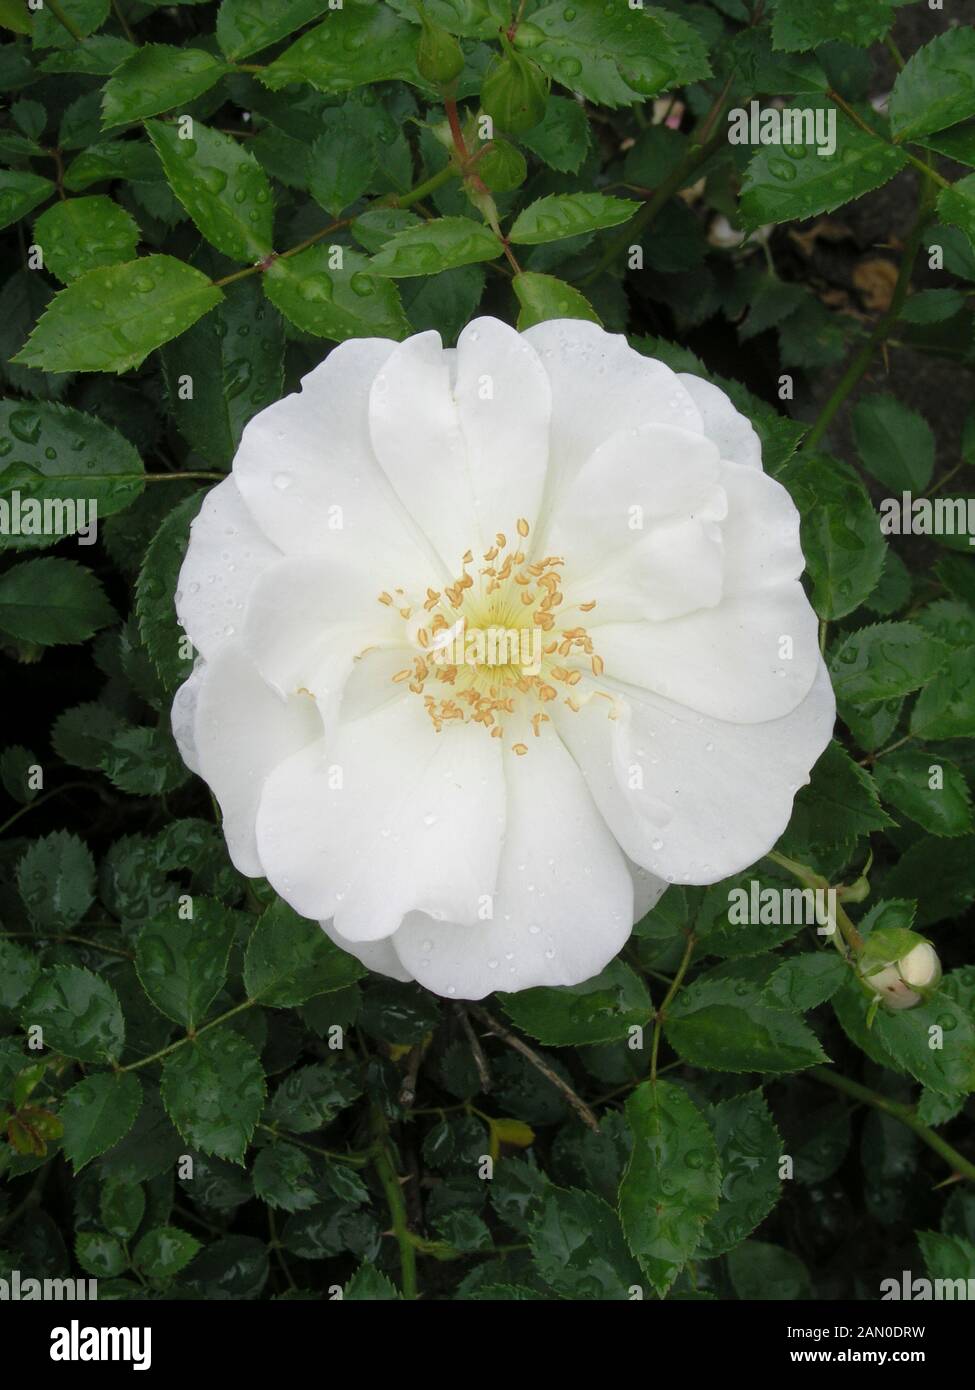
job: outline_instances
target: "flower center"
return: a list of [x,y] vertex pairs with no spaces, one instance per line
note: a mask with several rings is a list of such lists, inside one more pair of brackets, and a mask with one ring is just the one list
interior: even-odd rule
[[[611,700],[611,717],[616,717],[613,696],[592,684],[604,667],[584,626],[565,622],[569,612],[590,613],[596,606],[595,600],[566,608],[559,577],[565,561],[556,555],[530,562],[524,548],[529,535],[529,522],[519,518],[513,543],[500,531],[477,567],[470,549],[463,555],[461,575],[442,591],[427,589],[424,601],[413,603],[401,589],[380,594],[378,601],[397,610],[406,623],[409,639],[418,651],[411,664],[391,678],[421,697],[434,729],[438,734],[449,721],[481,724],[494,739],[505,737],[505,719],[523,713],[536,737],[549,716],[544,707],[560,698],[574,712],[595,694]],[[521,756],[529,750],[525,742],[514,742],[511,749]]]

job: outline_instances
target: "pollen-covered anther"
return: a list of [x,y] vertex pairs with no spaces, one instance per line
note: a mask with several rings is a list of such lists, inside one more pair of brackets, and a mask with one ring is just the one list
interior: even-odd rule
[[[518,539],[509,551],[506,534],[497,532],[494,544],[483,552],[484,564],[474,575],[467,570],[475,561],[471,548],[462,555],[461,573],[441,590],[427,587],[422,605],[401,589],[381,592],[378,601],[397,610],[409,624],[407,638],[419,651],[411,667],[398,672],[391,679],[423,697],[425,711],[438,734],[450,722],[474,723],[487,730],[492,738],[504,740],[503,718],[515,714],[517,699],[541,706],[559,699],[558,685],[574,692],[590,671],[564,664],[567,658],[588,656],[592,677],[602,675],[603,667],[584,626],[557,628],[555,611],[565,603],[560,581],[564,558],[551,555],[532,560],[521,546],[530,535],[530,523],[523,517],[514,524]],[[593,693],[607,693],[590,688],[577,695],[565,693],[563,704],[578,711]],[[536,738],[549,717],[541,708],[525,712]],[[452,692],[439,699],[427,691],[427,683],[434,679]],[[522,742],[510,745],[520,757],[528,751],[528,745]],[[587,613],[597,605],[593,600],[573,607]],[[422,608],[428,620],[409,619]]]

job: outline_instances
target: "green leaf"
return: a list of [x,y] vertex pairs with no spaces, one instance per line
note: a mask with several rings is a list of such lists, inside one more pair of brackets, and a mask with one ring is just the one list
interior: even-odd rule
[[865,704],[906,694],[929,683],[944,666],[948,656],[946,644],[929,635],[921,626],[907,622],[888,622],[862,629],[848,635],[833,653],[829,665],[834,691],[838,699],[857,704]]
[[46,267],[65,284],[89,270],[132,260],[142,233],[131,214],[103,194],[57,202],[37,219],[34,230],[34,242],[41,247]]
[[100,766],[117,789],[135,796],[159,796],[173,790],[188,780],[189,773],[179,754],[169,728],[140,726],[121,729],[115,736],[111,746],[103,755]]
[[164,1226],[149,1231],[138,1241],[133,1253],[133,1264],[145,1277],[155,1280],[169,1280],[183,1269],[200,1249],[200,1241],[176,1227]]
[[536,272],[522,272],[514,277],[512,283],[520,305],[517,327],[520,332],[538,323],[555,318],[573,318],[585,320],[599,324],[601,320],[587,299],[574,287],[555,277]]
[[968,298],[962,290],[944,288],[919,291],[910,295],[901,311],[900,318],[901,322],[923,325],[943,322],[964,310]]
[[58,966],[43,973],[23,1004],[21,1016],[24,1028],[40,1026],[43,1030],[45,1048],[85,1062],[116,1062],[121,1052],[125,1031],[121,1008],[115,991],[105,980],[88,970],[74,966]]
[[104,89],[102,109],[102,129],[112,128],[185,106],[211,88],[231,68],[223,60],[201,49],[181,48],[160,44],[146,44],[138,49],[116,69]]
[[96,1072],[77,1082],[66,1094],[60,1112],[64,1128],[63,1150],[77,1174],[92,1160],[117,1144],[131,1129],[142,1102],[142,1089],[138,1078],[130,1073]]
[[146,994],[163,1014],[190,1030],[195,1030],[204,1019],[211,1003],[225,982],[230,949],[234,939],[236,924],[233,914],[220,904],[205,898],[194,897],[192,919],[183,919],[174,908],[158,915],[145,925],[139,935],[136,948],[136,969]]
[[823,1062],[826,1056],[813,1032],[790,1011],[768,1007],[762,991],[776,958],[750,957],[744,960],[726,962],[694,980],[680,992],[668,1009],[665,1031],[668,1041],[685,1061],[697,1066],[728,1072],[756,1071],[779,1075]]
[[484,290],[485,272],[481,265],[473,264],[427,277],[417,277],[403,283],[400,287],[404,306],[413,329],[417,332],[434,329],[440,332],[445,343],[454,342],[462,329],[475,315]]
[[939,133],[922,137],[917,141],[926,148],[933,150],[969,167],[975,167],[975,121],[968,121],[959,125]]
[[100,770],[103,758],[118,731],[124,727],[124,722],[119,715],[102,704],[92,702],[76,706],[65,711],[59,716],[52,730],[51,741],[56,754],[70,765],[92,771]]
[[259,918],[247,946],[244,967],[244,980],[249,998],[277,1007],[292,1007],[321,994],[343,988],[367,973],[356,959],[332,943],[317,924],[299,916],[282,899],[277,899]]
[[557,2],[536,10],[515,31],[515,46],[559,83],[600,105],[614,107],[632,104],[677,86],[697,81],[710,75],[706,44],[694,28],[669,10],[649,6],[634,9],[624,5],[579,5],[573,8]]
[[260,1117],[265,1095],[265,1080],[258,1055],[250,1043],[225,1026],[209,1031],[171,1054],[164,1062],[161,1084],[162,1098],[170,1118],[191,1146],[241,1165],[247,1146]]
[[597,193],[552,194],[533,202],[520,212],[510,230],[509,237],[513,243],[532,245],[553,241],[618,225],[633,216],[640,205],[634,201],[611,197]]
[[863,465],[874,478],[898,492],[909,490],[920,493],[925,491],[933,474],[935,449],[933,432],[925,419],[915,410],[890,395],[875,394],[860,399],[854,408],[853,421],[855,440]]
[[494,259],[503,253],[503,244],[491,229],[466,217],[442,217],[407,228],[393,236],[369,262],[369,271],[382,276],[401,277],[425,275],[470,263]]
[[707,1121],[682,1087],[660,1080],[641,1084],[630,1094],[625,1107],[626,1120],[633,1137],[633,1150],[619,1189],[620,1217],[626,1240],[657,1293],[663,1297],[700,1241],[703,1225],[717,1211],[721,1186],[721,1173],[715,1140]]
[[812,603],[819,616],[831,621],[852,612],[875,589],[884,563],[885,547],[876,512],[860,480],[851,468],[825,455],[805,455],[790,461],[777,475],[790,492],[802,517],[801,542],[812,584]]
[[[717,1147],[721,1179],[718,1210],[706,1221],[694,1259],[712,1259],[734,1248],[762,1222],[775,1205],[780,1193],[779,1165],[782,1143],[761,1091],[757,1089],[728,1099],[709,1108],[708,1117]],[[803,957],[799,959],[821,959],[817,957]]]
[[746,231],[770,222],[777,223],[804,218],[836,209],[887,182],[908,163],[904,152],[852,125],[830,102],[814,102],[810,110],[825,109],[837,123],[838,136],[834,153],[824,156],[818,147],[809,144],[773,145],[757,150],[749,164],[741,189],[740,218]]
[[0,939],[0,1009],[16,1009],[28,993],[36,980],[40,970],[40,964],[36,956],[30,951],[8,940]]
[[[54,544],[62,534],[74,534],[81,522],[86,529],[94,519],[90,504],[97,504],[97,521],[126,508],[143,492],[143,463],[134,447],[116,430],[96,417],[60,404],[43,402],[1,401],[0,406],[0,437],[10,443],[0,462],[0,494],[13,509],[12,492],[20,494],[22,527],[29,513],[23,508],[28,498],[36,499],[42,521],[46,507],[53,525],[46,527],[46,534],[0,537],[0,547],[16,548]],[[75,505],[84,500],[84,509]]]
[[18,891],[32,921],[38,929],[54,932],[70,931],[84,916],[94,899],[96,886],[94,861],[88,848],[80,838],[65,831],[58,831],[36,841],[27,850],[17,864]]
[[366,1263],[359,1267],[343,1289],[343,1301],[393,1301],[400,1300],[402,1296],[388,1277],[377,1270],[373,1265]]
[[941,674],[935,677],[919,695],[911,715],[910,730],[913,735],[924,739],[943,738],[975,737],[975,649],[968,647],[951,653]]
[[419,82],[416,66],[416,50],[421,30],[399,17],[389,6],[346,3],[342,9],[333,11],[324,22],[301,37],[261,73],[261,80],[274,91],[290,83],[305,82],[325,93],[345,92],[364,84],[398,79]]
[[185,635],[177,622],[174,601],[178,577],[188,542],[191,523],[200,509],[204,494],[197,492],[177,504],[161,524],[147,550],[136,587],[136,610],[141,638],[167,690],[172,691],[189,676],[193,665],[192,657],[179,654]]
[[153,349],[177,336],[221,300],[223,294],[202,273],[168,255],[151,255],[119,265],[102,267],[83,274],[57,294],[14,361],[52,371],[123,371],[139,366]]
[[[975,1243],[958,1234],[946,1234],[930,1231],[917,1231],[917,1238],[924,1260],[928,1276],[935,1281],[951,1281],[956,1286],[950,1293],[935,1294],[938,1297],[956,1297],[967,1298],[971,1283],[975,1276]],[[963,1280],[963,1292],[958,1291],[957,1282]]]
[[575,173],[580,169],[590,149],[590,128],[584,108],[576,101],[556,96],[548,99],[543,119],[535,126],[519,136],[519,142],[551,168],[560,172]]
[[86,1272],[98,1278],[109,1279],[121,1274],[127,1267],[128,1261],[122,1244],[113,1237],[99,1231],[82,1231],[76,1236],[75,1251],[78,1262]]
[[375,173],[376,157],[373,141],[376,125],[372,112],[364,106],[346,101],[342,106],[325,109],[319,123],[320,131],[310,151],[308,190],[319,205],[335,217],[352,204],[369,188]]
[[268,1118],[270,1123],[297,1134],[302,1134],[325,1128],[335,1117],[361,1094],[362,1087],[354,1072],[336,1061],[306,1065],[291,1071],[278,1085],[268,1105]]
[[252,154],[233,138],[194,120],[191,138],[182,138],[178,124],[147,120],[146,129],[162,163],[169,184],[203,236],[222,253],[234,260],[253,262],[265,257],[272,249],[274,207],[267,175]]
[[648,1021],[652,1007],[649,995],[641,979],[622,961],[614,960],[598,976],[574,986],[530,989],[514,994],[503,994],[499,997],[508,1016],[519,1028],[549,1046],[572,1046],[600,1043],[627,1038],[631,1028],[642,1028]]
[[56,187],[50,180],[26,171],[0,170],[0,228],[8,226],[24,217],[43,201],[54,193]]
[[41,72],[55,74],[79,74],[89,76],[108,76],[126,59],[136,52],[135,46],[120,37],[105,35],[92,36],[83,44],[72,45],[64,49],[46,55],[39,65]]
[[885,801],[934,835],[953,837],[967,833],[973,829],[970,793],[963,774],[956,765],[936,755],[908,749],[901,749],[883,757],[875,765],[874,774],[880,794]]
[[943,220],[962,229],[975,247],[975,173],[956,182],[953,186],[942,191],[938,199],[938,211]]
[[897,76],[889,103],[889,111],[892,133],[897,140],[907,140],[954,125],[975,115],[975,31],[965,25],[940,33],[912,56]]
[[389,337],[398,340],[408,336],[409,329],[396,288],[389,280],[374,274],[372,261],[342,247],[341,268],[333,266],[332,248],[318,243],[295,256],[274,261],[262,278],[265,291],[272,303],[296,326],[317,336],[340,341],[359,336]]
[[806,51],[831,42],[841,42],[865,48],[885,35],[893,22],[895,0],[858,0],[857,4],[839,10],[834,0],[779,0],[773,15],[773,45],[776,50]]
[[814,766],[809,784],[801,788],[796,797],[789,826],[780,843],[786,855],[807,852],[809,846],[833,846],[894,824],[881,807],[872,778],[834,739]]
[[599,1300],[628,1300],[632,1288],[641,1284],[640,1269],[627,1248],[617,1215],[607,1203],[592,1193],[549,1186],[530,1228],[532,1253],[539,1275],[562,1297],[570,1299]]
[[60,0],[59,8],[69,24],[64,24],[50,6],[38,6],[34,19],[34,40],[36,46],[70,48],[77,42],[76,35],[80,34],[83,39],[91,34],[105,22],[109,14],[109,0]]
[[169,409],[183,437],[210,465],[219,468],[229,467],[248,419],[280,398],[283,392],[284,337],[281,316],[267,300],[255,278],[238,283],[217,308],[160,350],[166,384]]
[[277,1143],[260,1151],[255,1161],[252,1174],[255,1195],[273,1209],[291,1212],[310,1209],[319,1199],[314,1183],[314,1174],[309,1156],[293,1145],[285,1143]]
[[45,556],[17,564],[0,575],[0,630],[16,638],[43,646],[80,643],[113,620],[114,615],[100,584],[91,571],[71,560]]
[[108,180],[154,181],[162,179],[162,172],[158,157],[148,141],[115,139],[102,141],[82,151],[67,167],[64,178],[65,188],[78,193],[93,184]]
[[775,970],[765,987],[764,998],[771,1006],[799,1012],[805,1012],[828,1000],[843,983],[848,969],[842,957],[831,949],[815,953],[809,952],[790,958]]
[[883,881],[884,892],[890,895],[916,898],[918,902],[918,922],[921,927],[961,914],[975,899],[975,881],[972,870],[975,835],[952,838],[923,836],[902,853],[895,867]]
[[[99,1201],[100,1217],[105,1229],[118,1238],[127,1241],[134,1235],[142,1221],[146,1206],[145,1192],[139,1184],[110,1178],[102,1183]],[[124,1076],[119,1079],[125,1081],[128,1077]]]
[[811,1297],[812,1289],[808,1271],[800,1259],[790,1251],[767,1242],[748,1240],[730,1253],[727,1258],[728,1273],[738,1298],[747,1301],[757,1300],[794,1301]]
[[[879,1045],[892,1061],[896,1069],[904,1070],[924,1085],[941,1094],[948,1095],[975,1090],[975,1024],[968,1013],[941,990],[931,1001],[907,1010],[891,1012],[883,1007],[877,1011],[871,1029]],[[858,990],[860,1010],[870,1005]]]
[[216,37],[224,54],[230,59],[239,60],[270,46],[312,21],[331,8],[331,0],[222,0],[216,19]]

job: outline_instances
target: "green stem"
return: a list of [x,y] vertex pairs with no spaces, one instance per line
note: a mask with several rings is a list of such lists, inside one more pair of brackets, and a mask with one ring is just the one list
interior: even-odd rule
[[4,939],[29,939],[35,942],[50,940],[59,943],[65,942],[84,946],[123,958],[131,960],[135,958],[134,953],[125,949],[102,944],[94,940],[79,935],[67,934],[61,934],[50,936],[43,932],[17,931],[12,932],[2,931],[0,937]]
[[695,139],[684,157],[671,173],[656,189],[652,195],[609,242],[603,255],[593,269],[578,282],[581,287],[589,285],[608,269],[624,249],[633,243],[651,224],[660,210],[685,184],[698,167],[704,163],[727,136],[720,120],[732,82],[730,76],[695,135]]
[[897,322],[907,296],[915,262],[934,201],[932,184],[926,183],[923,187],[916,219],[904,251],[890,305],[860,349],[849,364],[820,413],[804,442],[804,449],[811,450],[818,445],[837,412],[866,371],[876,350],[886,339]]
[[320,1146],[312,1144],[297,1136],[280,1130],[275,1126],[259,1123],[257,1127],[272,1135],[283,1142],[289,1143],[310,1153],[336,1161],[358,1167],[363,1166],[369,1161],[369,1154],[351,1154],[330,1150]]
[[144,1058],[117,1069],[120,1073],[138,1070],[164,1058],[189,1043],[194,1041],[212,1028],[216,1027],[256,1004],[257,1000],[247,999],[216,1018],[206,1023],[192,1033],[188,1033],[177,1041]]
[[817,1067],[805,1072],[806,1076],[826,1084],[858,1101],[869,1105],[898,1120],[914,1132],[924,1143],[948,1162],[953,1170],[969,1180],[975,1180],[975,1165],[963,1156],[932,1129],[920,1121],[912,1107],[894,1101],[866,1087],[827,1068]]
[[0,826],[0,836],[4,833],[20,819],[26,813],[47,802],[64,792],[70,790],[84,789],[92,791],[103,799],[108,800],[106,794],[91,783],[79,781],[73,781],[61,785],[35,798],[21,807],[4,822]]
[[[814,890],[828,891],[830,887],[829,881],[808,866],[799,863],[776,851],[770,851],[765,857],[794,875],[804,886]],[[836,921],[846,945],[854,955],[859,955],[864,945],[863,938],[841,904],[837,901],[835,908]]]
[[660,1006],[655,1013],[651,1048],[650,1077],[651,1082],[655,1082],[658,1074],[658,1056],[663,1024],[667,1009],[680,989],[689,966],[696,942],[693,932],[689,932],[685,949],[678,969]]
[[[252,275],[263,272],[274,262],[291,258],[321,241],[324,237],[350,224],[355,219],[343,218],[336,220],[296,245],[283,252],[272,255],[266,260],[244,268],[212,282],[214,287],[222,288]],[[459,167],[449,162],[442,170],[407,192],[399,195],[385,195],[372,201],[367,210],[386,207],[406,208],[419,201],[460,173]]]
[[376,1133],[376,1142],[372,1155],[372,1160],[384,1192],[391,1217],[392,1227],[399,1249],[402,1289],[404,1298],[414,1300],[418,1297],[416,1270],[416,1251],[408,1225],[406,1206],[400,1182],[392,1158],[385,1119],[377,1107],[374,1111],[374,1129]]

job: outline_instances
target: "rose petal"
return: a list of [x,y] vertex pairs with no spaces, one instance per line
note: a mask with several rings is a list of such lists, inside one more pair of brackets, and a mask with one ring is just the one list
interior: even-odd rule
[[263,534],[244,504],[233,478],[229,476],[209,492],[191,526],[189,545],[178,578],[175,604],[178,618],[197,651],[209,659],[239,631],[248,596],[257,579],[282,556],[280,551]]
[[621,851],[600,817],[579,770],[549,726],[544,726],[541,738],[529,736],[529,752],[524,757],[506,758],[507,826],[490,919],[463,926],[454,921],[437,922],[418,912],[410,914],[392,940],[402,964],[427,988],[451,997],[477,999],[493,991],[575,983],[598,974],[626,942],[633,924],[633,882]]
[[693,711],[731,722],[758,723],[783,717],[803,701],[821,663],[818,645],[818,621],[798,580],[775,588],[723,600],[718,606],[660,622],[597,624],[599,608],[591,615],[587,629],[608,676],[662,696]]
[[239,644],[229,643],[200,668],[193,727],[199,770],[216,797],[223,815],[223,829],[232,861],[241,872],[254,877],[266,873],[257,849],[255,826],[258,803],[265,779],[281,762],[321,735],[321,721],[315,702],[302,695],[285,701],[267,686]]
[[675,373],[662,363],[644,356],[632,349],[622,335],[608,334],[596,325],[578,320],[551,320],[527,329],[523,335],[537,353],[550,380],[552,395],[552,416],[549,477],[547,481],[545,513],[597,447],[621,429],[655,423],[672,424],[699,434],[703,433],[700,412]]
[[533,523],[538,513],[548,460],[551,394],[548,378],[536,353],[525,337],[497,319],[485,317],[470,322],[458,339],[454,393],[472,484],[480,547],[490,547],[498,531],[509,537],[519,517]]
[[402,687],[391,687],[392,700],[355,719],[343,720],[332,737],[300,752],[277,769],[264,786],[256,830],[262,863],[273,886],[301,915],[332,920],[336,932],[352,941],[376,940],[391,934],[414,908],[458,920],[476,921],[480,899],[494,883],[504,824],[504,802],[500,744],[478,728],[447,726],[440,735],[434,733],[419,695],[394,693]]
[[422,564],[422,538],[394,495],[371,449],[367,407],[373,381],[397,345],[386,339],[356,339],[337,345],[320,365],[302,379],[300,392],[288,395],[253,418],[245,428],[232,469],[243,499],[261,528],[284,553],[326,555],[353,563],[363,555],[371,557],[378,591],[396,585],[415,586],[430,566]]
[[752,468],[762,469],[761,442],[750,421],[738,411],[724,391],[702,378],[689,373],[677,373],[678,379],[694,401],[701,415],[704,434],[719,447],[722,458]]
[[607,702],[594,699],[577,713],[551,705],[556,726],[583,772],[597,805],[628,857],[661,878],[683,883],[709,883],[721,880],[756,862],[773,847],[789,823],[795,793],[808,781],[811,768],[828,743],[835,719],[835,702],[825,666],[820,661],[813,686],[801,704],[785,717],[765,723],[733,724],[708,718],[647,693],[622,688],[617,719],[606,718]]

